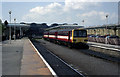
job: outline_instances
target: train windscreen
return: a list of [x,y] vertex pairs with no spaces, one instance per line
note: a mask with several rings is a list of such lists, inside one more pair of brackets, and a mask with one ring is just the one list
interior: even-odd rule
[[85,30],[74,30],[74,37],[87,37],[87,31]]

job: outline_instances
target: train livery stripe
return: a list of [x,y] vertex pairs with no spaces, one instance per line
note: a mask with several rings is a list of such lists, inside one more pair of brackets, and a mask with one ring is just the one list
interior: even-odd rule
[[[67,41],[68,41],[69,36],[68,38],[68,36],[59,36],[58,34],[57,38],[58,40]],[[56,36],[54,35],[49,35],[49,39],[56,39]],[[72,37],[70,37],[70,42],[71,40],[72,42]]]
[[49,35],[49,37],[53,37],[54,39],[55,35]]
[[[59,38],[64,39],[68,39],[68,36],[57,36],[58,40]],[[69,38],[72,40],[72,37]]]
[[60,38],[64,39],[68,39],[68,36],[57,36],[58,40]]
[[48,37],[48,35],[44,35],[44,37]]

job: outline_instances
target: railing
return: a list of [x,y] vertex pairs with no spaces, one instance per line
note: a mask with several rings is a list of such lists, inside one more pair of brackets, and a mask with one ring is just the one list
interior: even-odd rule
[[[106,41],[106,38],[102,38],[98,37],[99,38],[95,37],[88,37],[88,41],[93,42],[104,43],[105,45]],[[120,45],[120,39],[116,38],[107,38],[107,44],[118,45]]]

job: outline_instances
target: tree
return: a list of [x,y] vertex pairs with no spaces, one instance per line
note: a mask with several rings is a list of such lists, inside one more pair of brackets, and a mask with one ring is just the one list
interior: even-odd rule
[[73,25],[79,25],[77,23],[73,23]]
[[47,23],[42,23],[41,26],[42,24],[42,28],[48,28],[48,27]]
[[40,25],[47,25],[47,23],[43,23]]
[[2,22],[0,18],[0,41],[2,41]]
[[6,25],[7,27],[8,23],[7,20],[5,20],[4,25]]
[[53,25],[52,23],[50,27],[54,27],[59,25],[57,23],[53,23]]
[[63,25],[69,25],[67,23],[63,23]]
[[0,20],[0,25],[2,22],[0,18]]
[[2,22],[0,18],[0,36],[2,33]]
[[20,24],[27,24],[24,22],[20,22]]

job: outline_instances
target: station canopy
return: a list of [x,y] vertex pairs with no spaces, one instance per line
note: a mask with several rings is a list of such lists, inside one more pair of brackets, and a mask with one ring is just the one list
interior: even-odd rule
[[8,26],[15,27],[13,26],[20,27],[28,27],[30,26],[26,24],[14,23],[9,23]]
[[67,29],[75,29],[80,28],[84,28],[84,26],[76,25],[70,24],[66,24],[68,25],[60,25],[53,27],[47,28],[46,31],[52,30],[56,30]]

